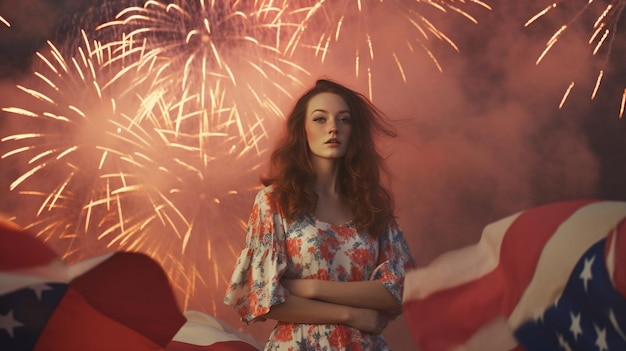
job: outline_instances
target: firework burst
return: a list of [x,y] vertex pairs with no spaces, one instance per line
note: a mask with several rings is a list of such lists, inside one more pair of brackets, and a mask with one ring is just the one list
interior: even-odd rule
[[[281,116],[278,99],[282,96],[291,100],[290,87],[301,84],[298,76],[307,73],[304,69],[282,57],[277,47],[277,38],[280,32],[282,8],[274,6],[272,1],[265,2],[215,1],[204,0],[178,1],[171,3],[149,0],[141,7],[130,7],[120,12],[115,20],[104,23],[98,29],[104,32],[110,29],[123,32],[123,43],[135,45],[140,42],[143,48],[137,64],[151,76],[152,90],[167,91],[170,101],[185,100],[194,95],[199,101],[192,103],[201,111],[208,111],[215,116],[225,116],[226,120],[200,126],[199,130],[212,132],[227,125],[248,145],[254,145],[261,139],[268,137],[264,121]],[[213,113],[218,109],[228,108],[231,114]]]
[[[154,210],[138,216],[142,221],[137,223],[141,229],[140,237],[136,235],[133,245],[141,245],[142,249],[161,259],[187,307],[198,296],[205,296],[228,281],[231,265],[222,265],[226,262],[233,261],[243,244],[244,235],[231,235],[244,232],[251,199],[257,189],[251,185],[257,183],[260,164],[260,157],[266,149],[258,149],[262,142],[248,145],[236,134],[229,134],[227,125],[212,131],[202,130],[200,126],[215,125],[215,121],[227,120],[218,114],[231,115],[232,111],[225,107],[214,111],[198,113],[194,106],[199,100],[193,97],[172,103],[162,95],[160,99],[153,91],[144,102],[140,119],[164,125],[157,130],[165,146],[162,151],[137,158],[135,174],[143,180],[141,186],[127,189],[138,194],[148,194]],[[152,215],[157,212],[159,220],[154,220],[147,224],[144,219]],[[206,300],[214,312],[217,307],[214,300]],[[164,232],[171,235],[159,235]]]
[[12,148],[1,157],[21,161],[22,174],[11,183],[11,190],[38,200],[32,216],[22,214],[29,230],[59,249],[68,261],[77,261],[108,250],[127,250],[144,252],[158,260],[166,270],[186,309],[192,301],[215,304],[217,300],[196,298],[211,292],[229,279],[230,272],[219,267],[231,267],[245,236],[232,234],[244,232],[245,220],[255,188],[240,184],[258,184],[259,157],[264,154],[268,137],[266,127],[280,114],[276,95],[289,97],[290,86],[300,82],[280,66],[302,73],[302,69],[278,56],[279,52],[269,42],[275,8],[255,1],[256,8],[244,9],[240,2],[206,2],[201,0],[167,4],[148,0],[143,7],[130,7],[120,12],[116,19],[97,28],[97,42],[82,31],[80,43],[58,49],[53,43],[37,54],[39,59],[32,82],[16,87],[25,96],[26,104],[3,107],[4,112],[19,119],[19,131],[2,137],[2,143]]
[[[16,106],[2,108],[6,112],[35,123],[21,122],[19,128],[33,128],[24,132],[2,137],[2,142],[11,142],[15,145],[14,149],[4,154],[1,158],[16,157],[26,161],[24,173],[10,185],[11,191],[28,185],[35,187],[47,185],[51,187],[24,191],[44,198],[38,211],[38,215],[81,203],[78,207],[84,220],[81,224],[77,221],[45,225],[39,234],[48,237],[63,233],[89,232],[93,225],[91,219],[95,209],[94,200],[106,199],[99,204],[111,208],[117,198],[110,193],[116,182],[123,182],[123,162],[124,152],[132,142],[125,137],[122,128],[126,115],[120,108],[120,101],[124,105],[129,102],[124,95],[111,96],[105,87],[111,82],[111,78],[119,77],[116,69],[110,70],[105,67],[106,58],[100,54],[96,55],[98,43],[90,43],[85,36],[85,46],[80,48],[77,55],[69,60],[63,57],[52,43],[48,41],[48,48],[37,53],[39,67],[34,74],[35,80],[31,86],[18,85],[17,89],[30,99],[27,108]],[[55,184],[45,181],[55,174],[64,174],[65,178]],[[111,169],[120,176],[110,176]]]
[[139,78],[139,66],[130,59],[134,54],[119,55],[116,51],[129,49],[128,45],[104,45],[91,41],[85,36],[77,55],[68,59],[51,43],[37,55],[39,60],[33,83],[16,86],[25,98],[25,104],[5,107],[3,111],[19,119],[19,131],[2,137],[2,143],[13,148],[1,157],[21,161],[23,172],[9,187],[25,196],[36,197],[38,204],[32,218],[25,218],[26,228],[58,249],[69,262],[76,261],[110,250],[142,251],[158,260],[166,270],[186,307],[197,294],[203,294],[227,280],[228,273],[216,268],[217,262],[225,262],[235,257],[234,248],[243,245],[231,233],[242,232],[242,215],[248,210],[252,190],[237,184],[254,184],[258,162],[257,158],[263,151],[257,142],[255,152],[236,135],[231,135],[226,127],[215,126],[212,131],[199,129],[202,120],[207,120],[206,125],[212,125],[214,120],[228,120],[217,115],[233,113],[227,108],[216,108],[209,113],[197,113],[199,97],[193,96],[172,103],[156,90],[150,90],[152,82]]
[[[372,79],[375,57],[379,60],[386,59],[393,63],[403,82],[408,82],[406,62],[414,64],[415,52],[423,51],[441,73],[442,68],[428,41],[435,39],[442,42],[458,52],[458,48],[452,39],[437,27],[425,14],[430,9],[440,14],[455,13],[476,24],[477,20],[459,5],[465,5],[466,1],[428,0],[416,0],[404,1],[400,0],[382,1],[338,0],[334,1],[318,0],[302,0],[290,1],[283,17],[289,19],[284,26],[287,38],[282,44],[282,50],[291,57],[297,51],[310,48],[322,63],[331,55],[352,56],[354,73],[357,78],[365,74],[369,88],[369,96],[372,97]],[[490,6],[479,0],[469,0],[468,2],[489,10]],[[407,62],[405,57],[412,57]]]
[[[588,0],[582,5],[576,8],[573,16],[555,32],[547,42],[545,48],[538,58],[535,64],[539,64],[559,40],[574,23],[585,20],[589,16],[594,18],[589,37],[588,42],[590,46],[592,55],[598,59],[598,73],[596,78],[596,82],[591,94],[592,100],[596,97],[607,70],[615,42],[617,33],[618,25],[622,17],[626,4],[626,0],[611,0],[599,4],[593,0]],[[528,26],[544,16],[548,16],[552,12],[564,8],[566,1],[559,1],[549,5],[526,22],[525,26]],[[559,108],[563,106],[575,85],[573,80],[567,88],[560,103]],[[626,100],[626,85],[623,89],[621,103],[619,109],[619,118],[623,117]]]

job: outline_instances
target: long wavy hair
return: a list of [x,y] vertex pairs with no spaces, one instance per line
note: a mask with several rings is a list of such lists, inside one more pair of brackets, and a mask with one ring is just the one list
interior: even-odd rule
[[271,156],[269,175],[260,179],[264,185],[273,185],[272,196],[281,208],[288,220],[292,221],[307,212],[311,213],[315,210],[318,198],[313,188],[316,173],[313,167],[305,129],[306,114],[308,103],[313,96],[326,92],[340,95],[348,105],[351,115],[351,134],[346,155],[341,159],[338,180],[338,189],[341,195],[346,198],[351,208],[353,216],[352,222],[359,230],[363,230],[376,237],[384,233],[394,214],[394,206],[392,196],[382,183],[381,175],[388,173],[383,158],[378,151],[375,144],[375,135],[395,137],[396,133],[382,112],[369,101],[365,96],[331,80],[319,79],[314,86],[298,99],[291,112],[287,117],[285,134],[275,148]]

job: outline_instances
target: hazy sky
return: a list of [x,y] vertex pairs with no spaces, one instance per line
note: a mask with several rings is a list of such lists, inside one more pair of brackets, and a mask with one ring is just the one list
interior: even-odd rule
[[[443,72],[439,71],[421,48],[407,49],[408,36],[414,34],[407,22],[384,11],[347,17],[341,39],[323,63],[308,50],[297,51],[291,59],[310,71],[310,77],[302,79],[302,86],[285,85],[284,89],[296,96],[321,75],[334,78],[366,94],[371,90],[374,103],[397,123],[399,138],[385,143],[399,219],[418,263],[425,264],[444,251],[475,242],[486,224],[520,210],[552,201],[591,197],[626,200],[625,122],[618,118],[619,102],[626,83],[624,40],[615,40],[604,84],[593,102],[590,97],[597,72],[597,60],[590,58],[587,40],[591,32],[584,19],[573,24],[539,65],[535,62],[554,31],[573,17],[576,8],[554,11],[528,27],[523,27],[526,21],[550,3],[543,0],[522,1],[489,1],[492,11],[471,3],[462,7],[479,21],[475,24],[452,12],[442,15],[425,10],[435,24],[458,46],[459,52],[438,40],[424,41],[432,50]],[[84,12],[90,2],[77,0],[56,1],[37,0],[9,1],[0,1],[0,15],[11,23],[11,29],[0,23],[0,102],[4,106],[30,106],[34,103],[15,91],[14,85],[32,81],[31,62],[35,53],[49,38],[63,48],[76,41],[78,29],[112,17],[120,8],[117,2],[103,2],[97,10]],[[33,211],[21,195],[8,191],[9,184],[23,172],[13,156],[0,161],[2,195],[1,212],[30,219]],[[240,228],[239,223],[223,224],[247,216],[252,199],[246,197],[242,206],[230,207],[230,216],[208,214],[215,228]],[[234,164],[227,175],[215,175],[216,183],[246,190],[256,185],[257,174],[228,183],[229,177],[248,165]],[[217,310],[218,316],[236,324],[236,318],[220,306],[222,291],[219,287],[211,303],[194,299],[190,306]],[[34,122],[1,113],[2,137],[11,133],[16,123],[29,126]],[[405,326],[397,322],[387,332],[398,346],[407,341]],[[279,133],[278,122],[267,120],[268,146]],[[374,59],[368,64],[368,48],[362,45],[365,31],[371,34]],[[563,108],[557,108],[564,92],[573,79],[576,84]],[[402,64],[407,83],[402,81],[393,53]],[[283,111],[290,107],[290,101],[282,97],[276,100]],[[362,55],[357,78],[355,56],[357,48]],[[226,269],[233,263],[233,252],[223,259]],[[372,85],[368,85],[366,66],[371,68]],[[1,143],[0,151],[3,155],[11,146]],[[337,8],[329,11],[330,17],[343,13]],[[589,9],[589,17],[593,19],[598,9]],[[323,30],[312,25],[308,30]],[[243,243],[240,230],[238,244]]]

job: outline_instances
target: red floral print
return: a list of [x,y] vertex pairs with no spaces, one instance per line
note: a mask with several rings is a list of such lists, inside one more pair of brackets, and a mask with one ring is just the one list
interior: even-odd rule
[[[294,222],[287,222],[276,203],[271,199],[271,186],[259,190],[248,223],[246,246],[239,257],[224,299],[225,303],[234,307],[244,321],[263,320],[270,307],[288,300],[289,294],[279,282],[283,276],[293,279],[318,279],[340,281],[378,280],[393,294],[400,304],[405,272],[415,265],[402,231],[395,220],[390,223],[387,233],[378,239],[359,232],[350,222],[339,226],[320,221],[312,214],[306,215]],[[390,350],[382,336],[365,333],[345,325],[333,324],[295,324],[278,322],[271,333],[265,346],[265,350],[300,350],[323,351],[346,350],[356,351],[365,350]]]

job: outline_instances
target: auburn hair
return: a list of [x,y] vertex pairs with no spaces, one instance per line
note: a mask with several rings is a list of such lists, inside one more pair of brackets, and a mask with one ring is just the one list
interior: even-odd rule
[[308,103],[313,96],[326,92],[340,95],[348,106],[351,114],[351,134],[346,155],[341,159],[338,180],[338,192],[348,200],[353,214],[352,222],[359,230],[363,230],[374,236],[378,236],[385,232],[394,214],[394,206],[392,196],[382,183],[381,173],[388,175],[383,157],[379,153],[375,144],[375,135],[395,137],[396,133],[382,112],[376,107],[365,96],[331,80],[319,79],[314,86],[298,99],[290,114],[287,116],[285,133],[271,154],[269,175],[260,179],[265,186],[273,185],[272,197],[278,204],[289,221],[293,221],[305,213],[315,211],[318,197],[313,188],[313,183],[316,176],[311,160],[311,155],[305,130],[306,115]]

